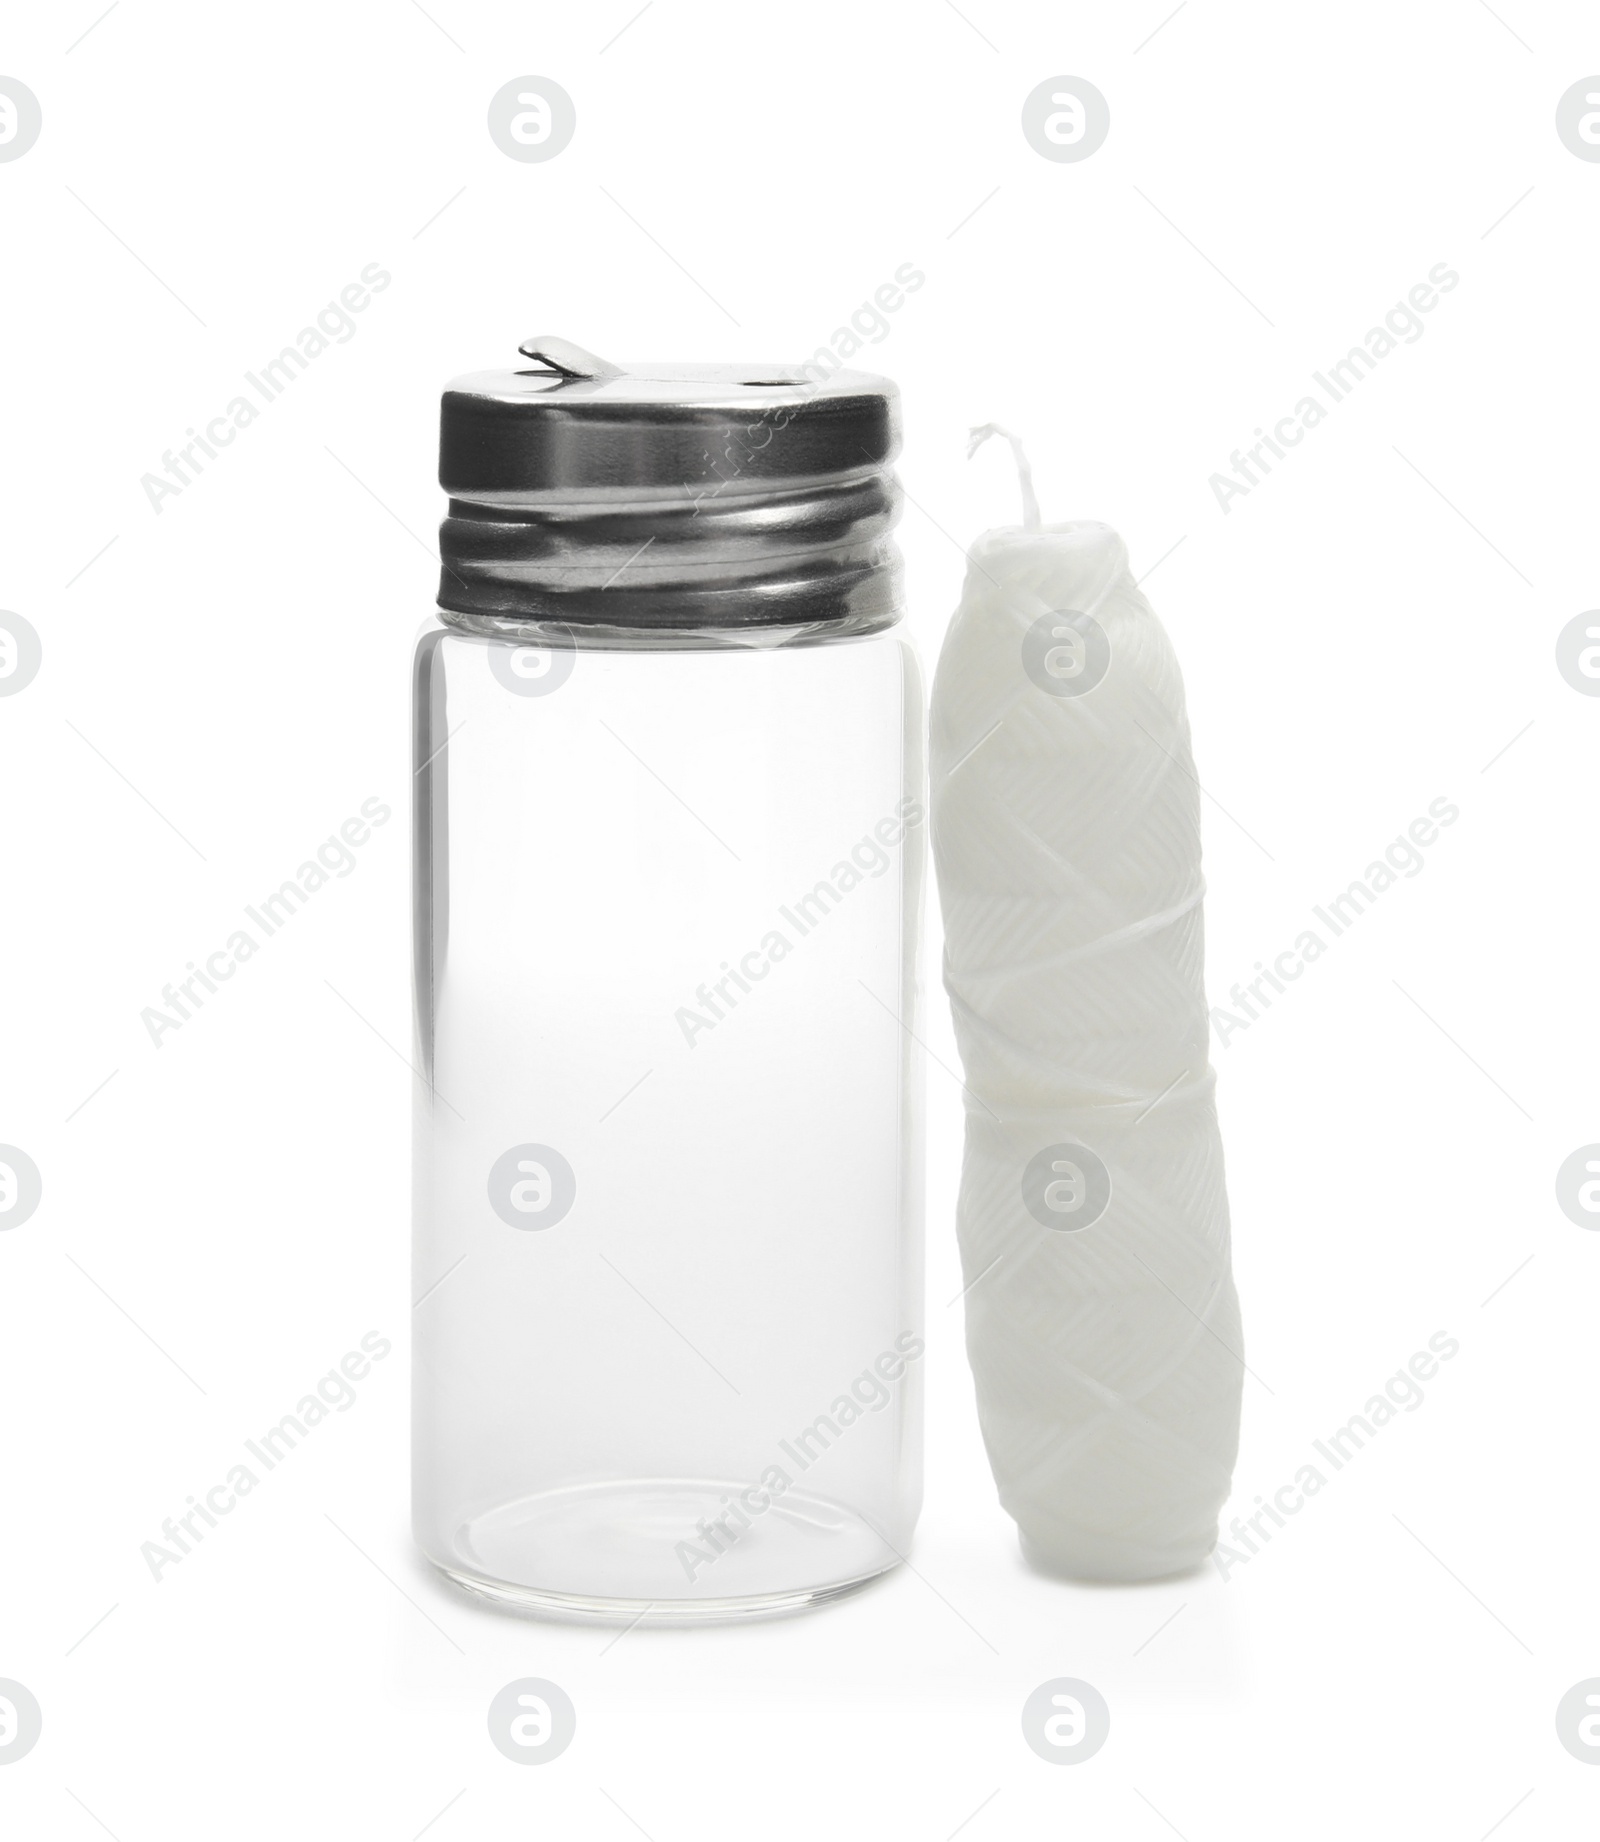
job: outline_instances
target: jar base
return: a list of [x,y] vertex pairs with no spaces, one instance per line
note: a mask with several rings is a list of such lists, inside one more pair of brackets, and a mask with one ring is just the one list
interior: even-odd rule
[[435,1561],[431,1565],[453,1586],[504,1611],[530,1617],[592,1625],[688,1627],[756,1621],[798,1615],[858,1592],[900,1563],[896,1561],[858,1578],[817,1588],[738,1598],[666,1601],[603,1599],[546,1591],[474,1575]]
[[739,1500],[740,1486],[710,1479],[658,1478],[586,1483],[537,1493],[486,1509],[461,1522],[443,1543],[422,1538],[423,1551],[445,1577],[465,1591],[509,1609],[551,1618],[617,1624],[711,1624],[783,1616],[809,1609],[856,1590],[898,1564],[901,1556],[862,1516],[836,1502],[787,1489],[744,1516],[728,1507]]

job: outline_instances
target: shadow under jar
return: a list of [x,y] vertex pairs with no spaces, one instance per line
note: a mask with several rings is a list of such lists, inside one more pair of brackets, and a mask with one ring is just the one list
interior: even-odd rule
[[559,339],[525,345],[529,368],[458,378],[443,396],[440,625],[421,639],[415,663],[415,953],[418,1097],[414,1144],[414,1527],[422,1552],[458,1585],[523,1611],[621,1621],[707,1622],[795,1611],[856,1588],[903,1558],[920,1503],[922,1153],[917,960],[925,824],[921,672],[897,620],[898,396],[888,380],[840,371],[818,383],[770,368],[607,364]]

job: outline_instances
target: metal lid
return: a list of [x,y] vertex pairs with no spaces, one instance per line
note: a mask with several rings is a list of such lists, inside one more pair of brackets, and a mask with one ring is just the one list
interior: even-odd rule
[[519,348],[532,362],[526,369],[476,373],[452,381],[441,401],[440,482],[452,499],[441,533],[441,608],[484,628],[530,620],[634,628],[749,627],[894,617],[899,559],[889,538],[900,498],[890,464],[899,447],[898,391],[887,378],[814,366],[613,365],[559,339],[540,336]]

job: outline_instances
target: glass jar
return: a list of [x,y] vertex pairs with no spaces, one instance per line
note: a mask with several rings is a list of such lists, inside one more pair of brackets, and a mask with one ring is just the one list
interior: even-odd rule
[[621,372],[557,340],[526,345],[533,368],[460,379],[444,396],[440,478],[453,499],[442,535],[441,626],[423,637],[416,658],[416,981],[419,1087],[415,1138],[414,1509],[419,1546],[458,1585],[527,1610],[628,1621],[708,1621],[789,1611],[849,1591],[902,1558],[920,1505],[921,1073],[915,1039],[924,817],[921,672],[898,620],[894,387],[841,371],[819,383],[770,369],[642,366]]

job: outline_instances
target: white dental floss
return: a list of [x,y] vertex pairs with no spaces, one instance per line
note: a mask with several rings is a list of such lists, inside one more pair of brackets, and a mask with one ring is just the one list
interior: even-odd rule
[[1211,1551],[1236,1452],[1243,1363],[1203,982],[1199,804],[1179,667],[1166,633],[1132,579],[1122,539],[1100,522],[1043,525],[1017,438],[991,424],[974,432],[969,454],[992,433],[1011,440],[1021,475],[1025,525],[986,531],[972,547],[963,595],[942,647],[931,707],[932,822],[946,939],[945,975],[968,1088],[965,1161],[958,1208],[968,1339],[982,1427],[1003,1507],[1017,1520],[1025,1553],[1040,1566],[1081,1578],[1136,1581],[1191,1568]]

